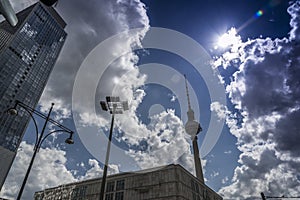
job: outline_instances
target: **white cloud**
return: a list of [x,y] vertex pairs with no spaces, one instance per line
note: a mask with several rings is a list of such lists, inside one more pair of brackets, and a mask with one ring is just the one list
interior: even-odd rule
[[235,49],[239,47],[241,43],[242,43],[241,38],[237,33],[237,30],[235,28],[231,28],[228,32],[219,37],[217,47],[226,48],[230,47],[231,51],[235,51]]
[[[93,4],[89,3],[75,2],[76,6],[72,5],[65,7],[62,1],[57,8],[67,23],[68,38],[60,57],[41,100],[41,105],[47,105],[50,101],[63,102],[57,106],[58,113],[61,113],[61,117],[69,117],[64,111],[70,108],[69,104],[71,95],[70,90],[77,70],[84,57],[99,43],[108,37],[114,34],[134,28],[144,28],[142,31],[126,36],[121,43],[114,44],[106,51],[118,55],[118,52],[128,52],[128,54],[121,56],[110,65],[100,80],[95,98],[98,107],[98,100],[102,100],[106,96],[114,93],[124,100],[128,100],[130,109],[124,115],[120,115],[116,118],[114,126],[116,130],[122,130],[123,134],[117,141],[122,141],[131,146],[139,145],[144,141],[152,149],[145,152],[141,152],[129,153],[141,168],[150,167],[151,163],[156,163],[157,166],[172,163],[184,155],[191,158],[190,147],[180,120],[171,112],[160,115],[158,120],[153,118],[150,128],[141,122],[136,114],[136,110],[145,95],[145,93],[141,87],[145,82],[147,77],[140,73],[136,65],[138,61],[137,56],[130,51],[134,45],[141,47],[141,40],[147,32],[149,22],[143,3],[137,0],[131,1],[123,0],[121,1],[98,1]],[[101,127],[108,130],[110,123],[110,117],[102,112],[97,114],[90,110],[84,104],[78,105],[78,110],[73,110],[73,115],[79,116],[80,122],[80,126]],[[188,158],[182,159],[179,161],[191,169],[192,164]],[[94,20],[91,16],[98,4],[102,12],[98,10]],[[168,156],[170,159],[164,159],[169,152],[172,152],[172,156]],[[79,26],[81,24],[88,28],[88,31]],[[157,134],[164,128],[166,128],[161,135]],[[101,60],[99,60],[99,67],[106,67],[101,65]],[[85,11],[89,10],[89,16]],[[169,127],[164,127],[166,123]],[[75,16],[79,14],[82,17]],[[74,15],[74,18],[69,17]]]
[[299,30],[300,12],[299,6],[300,2],[298,1],[297,1],[288,8],[288,12],[291,16],[291,20],[290,24],[292,28],[292,30],[290,32],[290,40],[294,40],[299,41],[300,38],[299,37],[300,33],[299,35],[300,28]]
[[227,114],[228,116],[228,111],[226,106],[221,104],[222,103],[216,102],[212,102],[210,106],[210,109],[211,111],[216,113],[219,119],[225,119],[226,117]]
[[[54,103],[53,112],[55,114],[51,115],[55,117],[54,120],[59,121],[66,119],[71,117],[71,114],[70,107],[65,105],[65,104],[62,99],[53,97],[49,95],[42,95],[41,99],[40,100],[40,110],[45,113],[49,113],[48,112],[52,103]],[[52,93],[48,90],[52,90],[49,87],[45,89],[43,93],[47,93],[50,94]]]
[[[142,31],[129,35],[120,43],[112,45],[106,50],[112,54],[116,54],[119,52],[128,52],[127,55],[122,56],[112,64],[106,74],[100,80],[99,87],[100,91],[96,98],[101,98],[111,94],[116,83],[122,86],[120,96],[129,96],[133,93],[132,89],[142,85],[144,78],[139,73],[135,65],[137,61],[137,56],[131,52],[132,45],[140,45],[140,40],[145,34],[148,28],[148,18],[145,11],[144,4],[137,0],[129,1],[92,1],[88,2],[76,1],[72,1],[72,3],[60,1],[56,9],[67,23],[66,30],[68,34],[66,42],[55,67],[51,75],[40,102],[42,105],[46,105],[50,102],[54,101],[60,102],[60,106],[56,108],[63,114],[65,110],[70,110],[71,106],[72,88],[76,74],[82,62],[91,50],[100,43],[109,37],[121,32],[134,28],[144,28]],[[124,74],[127,76],[123,78],[123,82],[119,82],[119,78]],[[82,105],[82,111],[91,112],[85,109],[86,105]],[[89,115],[83,112],[79,114],[84,117]],[[98,67],[106,67],[101,65],[101,60],[99,60]],[[82,121],[85,122],[89,120],[83,118]],[[69,117],[67,114],[60,117]]]
[[[23,199],[32,199],[34,192],[41,190],[44,188],[53,187],[62,184],[75,181],[76,180],[71,173],[65,166],[67,161],[64,151],[55,149],[41,149],[37,155],[29,176],[22,198]],[[33,150],[33,146],[26,143],[27,142],[21,142],[21,151],[19,151],[16,157],[7,179],[1,191],[1,196],[14,199],[19,191],[20,184],[22,183],[24,176],[29,164],[32,154]]]
[[[94,159],[89,159],[88,163],[90,168],[91,169],[88,169],[84,175],[77,178],[77,180],[86,180],[96,178],[101,178],[102,174],[103,174],[103,170],[100,166],[98,161]],[[108,175],[113,174],[119,173],[119,169],[117,165],[109,165],[108,168],[108,172],[107,170]]]
[[226,184],[229,180],[228,176],[224,176],[226,177],[222,179],[222,184]]
[[[99,110],[99,101],[114,93],[122,99],[129,101],[130,110],[123,116],[118,116],[118,120],[115,121],[115,127],[129,133],[147,133],[147,129],[139,120],[135,112],[145,93],[140,87],[145,83],[146,75],[140,74],[136,64],[138,60],[136,55],[131,52],[133,46],[141,46],[140,41],[143,37],[148,29],[149,23],[143,3],[137,0],[129,1],[96,1],[89,3],[79,1],[75,1],[74,4],[67,7],[61,3],[58,9],[67,23],[67,27],[68,37],[60,58],[54,70],[40,103],[45,106],[50,101],[55,101],[62,102],[57,109],[62,118],[69,116],[63,111],[70,110],[70,105],[72,94],[72,84],[78,69],[83,60],[90,51],[96,46],[112,35],[135,28],[144,28],[134,34],[126,34],[120,43],[114,43],[105,49],[109,54],[120,56],[109,66],[103,66],[101,58],[96,62],[99,68],[107,68],[104,75],[99,80],[88,78],[87,81],[95,82],[98,86],[92,106],[88,105],[87,101],[83,102],[78,105],[73,104],[73,108],[76,107],[72,114],[78,116],[81,127],[100,127],[108,130],[110,123],[110,118],[104,113],[95,113],[88,108],[97,106],[96,110]],[[139,138],[127,137],[132,144],[139,142]],[[94,70],[86,75],[92,77]],[[85,26],[88,26],[90,31],[86,32]],[[88,90],[91,88],[81,88],[82,91]],[[127,54],[123,55],[124,52],[128,52]],[[69,17],[74,15],[74,18]]]
[[[98,162],[94,159],[89,159],[87,168],[89,169],[81,176],[76,176],[71,173],[74,172],[66,167],[67,160],[65,151],[54,148],[41,148],[36,157],[33,165],[22,196],[22,199],[32,199],[35,192],[48,188],[53,187],[64,184],[88,179],[101,177],[103,172],[103,171]],[[33,151],[33,145],[28,144],[23,141],[20,146],[20,150],[17,155],[15,159],[6,181],[1,191],[0,195],[4,198],[15,199],[19,191],[22,182],[30,161]],[[108,174],[112,174],[119,173],[119,168],[115,165],[109,165],[108,170]],[[83,168],[85,168],[84,164],[82,163],[79,165]]]
[[175,102],[177,98],[176,95],[168,95],[172,98],[170,100],[171,102]]
[[213,171],[213,173],[209,176],[212,178],[219,176],[221,174],[219,172]]
[[231,154],[233,152],[230,150],[223,152],[226,154]]
[[141,168],[149,168],[168,164],[173,163],[179,163],[192,172],[194,171],[193,158],[190,152],[190,140],[187,136],[185,132],[184,127],[181,120],[175,115],[173,110],[168,110],[156,115],[152,116],[151,121],[148,127],[148,135],[145,136],[144,141],[146,141],[146,145],[145,148],[134,150],[129,150],[128,155],[132,156]]
[[299,132],[300,128],[298,123],[299,119],[299,78],[295,76],[300,73],[299,62],[299,53],[300,47],[293,41],[299,39],[295,34],[299,31],[298,24],[299,19],[300,2],[296,1],[289,9],[292,19],[291,23],[292,27],[290,38],[276,39],[264,38],[254,39],[240,44],[239,48],[234,51],[225,53],[226,55],[220,57],[216,64],[222,63],[224,68],[232,64],[232,60],[239,57],[239,65],[234,65],[237,69],[230,84],[226,88],[231,101],[239,111],[240,114],[233,112],[228,115],[226,120],[232,134],[237,137],[238,144],[238,148],[241,152],[239,159],[240,166],[235,169],[231,184],[220,189],[220,193],[226,198],[241,199],[251,199],[258,196],[260,192],[264,192],[266,195],[279,196],[283,195],[292,196],[299,194],[300,189],[299,185],[300,181],[299,176],[299,153],[300,149],[296,143],[299,139]]

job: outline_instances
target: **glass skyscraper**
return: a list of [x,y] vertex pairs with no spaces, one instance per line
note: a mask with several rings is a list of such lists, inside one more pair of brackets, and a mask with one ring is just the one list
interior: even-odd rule
[[10,108],[14,106],[16,99],[32,107],[36,107],[45,86],[63,45],[67,34],[64,30],[66,24],[64,21],[52,7],[47,7],[41,3],[37,3],[16,14],[19,21],[15,27],[10,26],[7,21],[0,23],[0,190],[9,171],[26,128],[30,119],[29,114],[23,110],[18,108],[18,116],[10,116],[6,111]]

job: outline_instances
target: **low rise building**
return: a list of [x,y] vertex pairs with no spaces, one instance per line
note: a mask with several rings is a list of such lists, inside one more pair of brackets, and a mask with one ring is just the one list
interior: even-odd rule
[[[144,170],[133,172],[128,172],[111,175],[107,177],[107,182],[105,190],[105,200],[157,200],[155,199],[164,200],[222,200],[222,197],[215,192],[182,167],[181,165],[171,164],[170,165]],[[34,198],[36,200],[56,200],[60,199],[65,200],[92,200],[99,199],[101,183],[101,178],[88,180],[67,184],[37,192],[35,193]]]

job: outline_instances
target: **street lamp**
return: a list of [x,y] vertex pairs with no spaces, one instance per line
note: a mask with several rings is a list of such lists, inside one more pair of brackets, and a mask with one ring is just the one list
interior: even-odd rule
[[120,99],[119,97],[107,96],[106,98],[106,102],[104,101],[100,101],[100,103],[102,110],[107,111],[109,111],[112,116],[111,121],[111,125],[110,130],[108,143],[107,147],[105,163],[104,167],[102,180],[101,187],[100,196],[100,200],[103,200],[104,198],[104,192],[106,181],[108,164],[110,151],[110,147],[111,143],[112,135],[114,120],[114,115],[117,114],[122,114],[124,110],[125,111],[129,109],[128,106],[128,102],[126,101],[120,101]]
[[[29,114],[32,119],[33,120],[36,132],[36,139],[34,148],[34,152],[31,159],[29,166],[26,173],[18,195],[17,200],[20,200],[26,183],[36,155],[45,139],[50,135],[56,132],[65,132],[70,134],[68,138],[64,142],[68,144],[73,144],[74,142],[72,137],[74,132],[69,129],[58,122],[50,118],[50,115],[52,111],[54,104],[53,102],[51,106],[51,107],[47,115],[46,115],[17,100],[16,103],[13,108],[8,109],[8,114],[13,115],[18,115],[18,111],[17,108],[18,106],[24,109]],[[37,115],[45,120],[41,133],[39,134],[37,123],[34,117],[33,118],[33,114]],[[60,129],[55,130],[50,132],[46,135],[43,137],[46,127],[48,122],[49,122],[60,128]]]

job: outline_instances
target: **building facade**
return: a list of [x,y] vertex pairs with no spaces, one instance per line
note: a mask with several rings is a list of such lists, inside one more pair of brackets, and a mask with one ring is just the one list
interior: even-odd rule
[[[182,166],[173,164],[165,166],[134,172],[127,172],[108,176],[105,191],[105,200],[185,200],[222,200],[222,197],[215,192],[186,170]],[[92,200],[99,199],[99,196],[101,184],[101,178],[93,179],[80,182],[72,183],[41,191],[35,193],[34,198],[36,200]]]
[[47,7],[40,3],[37,3],[16,14],[19,22],[14,28],[6,21],[0,23],[0,161],[1,165],[0,172],[0,190],[4,182],[11,166],[24,133],[30,119],[29,114],[22,109],[18,109],[18,116],[10,116],[6,111],[14,106],[16,99],[31,107],[36,107],[45,86],[63,45],[67,34],[64,30],[66,24],[63,20],[53,8]]

